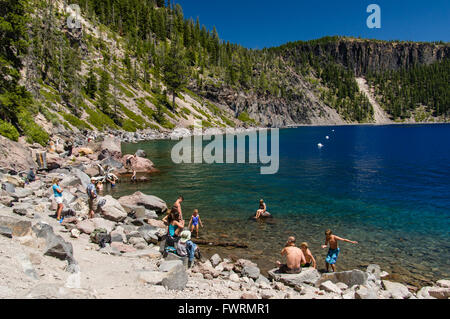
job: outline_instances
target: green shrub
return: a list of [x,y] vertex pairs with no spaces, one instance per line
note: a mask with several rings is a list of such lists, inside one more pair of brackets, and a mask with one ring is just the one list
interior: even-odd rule
[[256,124],[255,120],[254,120],[250,118],[248,113],[244,111],[245,112],[243,112],[239,115],[238,119],[243,122],[246,123]]
[[1,135],[9,139],[17,142],[20,135],[16,128],[15,128],[11,123],[0,120],[0,135]]
[[92,127],[84,121],[73,115],[68,113],[64,113],[62,114],[64,118],[67,122],[68,122],[73,126],[81,130],[86,129],[92,130]]
[[136,132],[137,128],[137,126],[135,122],[129,119],[125,119],[123,122],[122,127],[125,131],[132,132]]
[[27,136],[27,142],[31,144],[36,142],[45,147],[49,139],[49,135],[38,125],[34,121],[32,115],[27,110],[23,109],[18,113],[19,125],[22,130],[25,136]]

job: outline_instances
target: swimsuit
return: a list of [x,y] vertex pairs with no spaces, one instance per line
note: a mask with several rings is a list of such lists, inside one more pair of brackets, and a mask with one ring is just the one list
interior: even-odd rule
[[192,220],[192,224],[193,226],[197,226],[199,223],[199,216],[194,217],[193,215]]
[[284,264],[280,266],[279,271],[279,272],[287,274],[299,274],[301,272],[301,268],[291,269],[285,264]]
[[173,225],[169,225],[169,227],[168,231],[170,236],[173,237],[175,236],[175,232],[178,227],[179,226]]
[[330,248],[327,255],[326,259],[326,263],[331,264],[336,264],[338,257],[338,256],[340,252],[340,248],[334,249],[332,249]]

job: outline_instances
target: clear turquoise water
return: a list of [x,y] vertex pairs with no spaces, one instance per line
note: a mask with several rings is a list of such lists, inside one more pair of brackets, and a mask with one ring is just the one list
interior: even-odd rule
[[[254,259],[264,271],[272,268],[288,236],[295,235],[298,241],[307,241],[319,264],[319,268],[323,268],[326,251],[319,247],[324,241],[324,231],[330,227],[336,235],[359,241],[359,245],[341,244],[342,253],[338,262],[338,270],[361,268],[370,263],[377,263],[392,274],[393,279],[420,286],[427,281],[450,277],[450,246],[449,242],[450,222],[450,125],[306,127],[280,130],[280,169],[277,175],[259,175],[260,164],[174,164],[169,156],[175,141],[154,141],[133,145],[124,145],[124,152],[131,153],[139,148],[144,149],[161,172],[153,176],[150,183],[134,185],[122,183],[113,196],[117,197],[140,191],[160,197],[172,205],[179,193],[184,195],[183,211],[186,220],[194,208],[198,208],[205,225],[201,232],[202,238],[241,242],[249,245],[248,249],[213,248],[223,256],[230,255]],[[252,222],[247,219],[257,210],[259,198],[264,198],[275,219],[269,222]],[[318,149],[318,142],[324,144],[324,148]],[[330,140],[324,139],[329,134]]]

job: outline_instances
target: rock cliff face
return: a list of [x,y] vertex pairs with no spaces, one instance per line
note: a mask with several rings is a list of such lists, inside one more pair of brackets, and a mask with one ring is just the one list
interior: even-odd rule
[[275,49],[280,53],[284,60],[294,64],[285,77],[290,87],[294,87],[298,94],[288,100],[271,95],[261,95],[251,91],[247,92],[237,91],[227,87],[206,86],[202,95],[211,101],[229,108],[234,112],[236,117],[244,111],[261,126],[276,127],[281,127],[298,124],[341,124],[346,123],[337,112],[325,104],[320,98],[320,89],[309,81],[307,77],[297,72],[295,66],[300,67],[306,63],[297,57],[313,54],[325,63],[334,62],[342,65],[355,73],[355,77],[363,77],[369,72],[375,72],[408,68],[417,65],[430,64],[450,57],[450,45],[446,44],[424,43],[394,42],[343,38],[324,41],[298,42]]
[[[306,53],[313,52],[315,56],[325,57],[329,56],[336,62],[354,71],[356,76],[360,76],[365,74],[370,71],[376,71],[397,70],[403,68],[408,68],[415,65],[431,64],[450,57],[450,44],[444,44],[424,43],[402,42],[391,42],[372,40],[348,39],[339,39],[341,40],[315,44],[309,43],[299,44],[291,49],[301,51]],[[293,52],[288,50],[284,52],[287,56]]]

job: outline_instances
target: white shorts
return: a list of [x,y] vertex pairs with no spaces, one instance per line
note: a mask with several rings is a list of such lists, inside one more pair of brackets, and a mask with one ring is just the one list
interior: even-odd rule
[[55,197],[55,200],[57,204],[63,204],[63,198],[61,197]]

